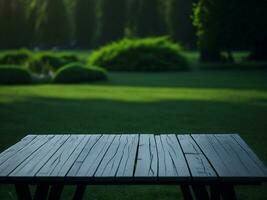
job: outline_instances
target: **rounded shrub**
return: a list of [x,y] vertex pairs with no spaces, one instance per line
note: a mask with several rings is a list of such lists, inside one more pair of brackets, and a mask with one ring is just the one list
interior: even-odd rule
[[92,53],[89,58],[89,64],[102,67],[109,70],[114,71],[175,71],[184,70],[188,69],[188,63],[185,57],[181,53],[181,49],[179,45],[171,42],[167,37],[157,37],[155,38],[133,39],[124,39],[120,41],[112,43],[101,48],[93,52]]
[[48,71],[56,71],[60,68],[66,65],[74,62],[78,62],[79,60],[77,56],[71,54],[55,55],[51,53],[45,53],[41,54],[38,54],[30,59],[28,63],[28,66],[31,71],[38,74],[46,74],[50,72]]
[[31,57],[31,52],[29,50],[25,49],[21,49],[21,50],[14,51],[10,51],[6,52],[1,56],[0,60],[0,64],[8,64],[21,65],[25,64],[30,57]]
[[0,66],[0,84],[27,84],[32,82],[32,78],[29,72],[25,69],[20,67],[14,66]]
[[79,63],[72,63],[74,64],[70,64],[63,67],[57,71],[54,78],[54,82],[59,83],[85,83],[98,81],[107,79],[107,75],[106,71],[101,68],[97,67],[86,67]]

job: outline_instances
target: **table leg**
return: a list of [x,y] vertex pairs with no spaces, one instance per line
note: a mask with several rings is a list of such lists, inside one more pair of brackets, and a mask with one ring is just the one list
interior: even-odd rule
[[18,200],[30,200],[32,199],[31,194],[29,188],[30,187],[26,184],[15,184],[16,191]]
[[84,193],[86,189],[86,185],[77,185],[77,187],[75,193],[73,197],[73,200],[82,200]]
[[49,185],[47,184],[40,184],[42,185],[38,185],[34,196],[34,200],[46,200],[48,196],[49,189]]
[[220,189],[223,200],[237,200],[237,199],[233,185],[224,185],[220,187]]
[[193,199],[190,189],[189,185],[182,185],[180,186],[183,196],[184,200],[193,200]]
[[64,186],[65,185],[59,184],[54,184],[56,185],[52,185],[51,188],[48,200],[59,200],[61,196]]
[[213,200],[220,200],[221,199],[220,196],[220,190],[219,186],[215,185],[211,185],[210,188],[210,199]]
[[193,185],[192,187],[196,200],[207,200],[211,199],[209,197],[209,195],[206,189],[205,185],[201,185],[197,184],[198,185]]

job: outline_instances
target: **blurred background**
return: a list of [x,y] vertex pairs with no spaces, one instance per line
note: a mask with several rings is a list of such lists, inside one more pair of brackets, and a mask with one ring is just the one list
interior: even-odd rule
[[[0,152],[28,134],[98,133],[239,133],[267,164],[267,125],[266,121],[267,111],[267,0],[149,0],[0,0]],[[87,189],[86,199],[98,200],[107,199],[144,199],[149,200],[161,199],[168,200],[182,198],[179,188],[175,186],[94,186]],[[240,187],[237,192],[239,199],[267,199],[267,184],[260,187]],[[14,187],[0,185],[0,199],[16,199]],[[68,187],[61,199],[70,199],[74,188]]]

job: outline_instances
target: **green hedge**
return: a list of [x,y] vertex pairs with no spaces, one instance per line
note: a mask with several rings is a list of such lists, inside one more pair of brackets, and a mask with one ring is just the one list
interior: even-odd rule
[[40,53],[31,58],[29,62],[28,61],[28,66],[31,71],[38,74],[46,74],[50,71],[55,71],[62,67],[66,65],[74,62],[78,62],[79,60],[77,56],[72,54],[68,54],[56,55],[52,53]]
[[16,65],[24,65],[31,56],[32,54],[29,50],[25,49],[21,49],[21,50],[8,51],[3,53],[0,57],[0,64],[9,65],[7,64]]
[[185,57],[181,53],[181,49],[179,45],[171,42],[167,37],[157,37],[155,38],[133,39],[124,39],[120,41],[112,43],[103,47],[98,50],[94,51],[90,56],[88,61],[90,65],[99,66],[112,71],[175,71],[184,70],[188,69],[188,63]]
[[21,67],[15,66],[0,66],[0,84],[27,84],[32,82],[32,78],[29,72],[25,69]]
[[72,63],[74,64],[70,64],[63,67],[57,71],[54,78],[54,82],[59,83],[84,83],[97,81],[101,80],[105,80],[107,79],[107,75],[106,71],[100,68],[96,67],[84,67],[82,64],[78,63]]

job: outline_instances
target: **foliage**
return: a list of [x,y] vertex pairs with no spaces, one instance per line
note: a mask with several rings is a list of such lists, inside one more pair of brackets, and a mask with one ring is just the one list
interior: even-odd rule
[[31,57],[31,52],[29,50],[23,49],[19,49],[21,50],[13,51],[8,51],[3,53],[0,58],[0,64],[8,64],[21,65],[25,64],[27,60]]
[[184,70],[188,68],[188,64],[186,58],[181,55],[181,51],[179,45],[172,43],[168,38],[164,37],[155,37],[157,38],[133,39],[124,39],[120,41],[112,43],[103,47],[98,50],[94,51],[89,58],[89,64],[99,66],[105,68],[109,70],[118,71],[169,71]]
[[54,53],[46,52],[48,53],[40,53],[34,56],[29,60],[28,65],[29,69],[33,72],[39,74],[47,74],[51,71],[55,71],[60,68],[67,64],[74,62],[78,62],[79,60],[77,56],[73,54],[62,54],[57,55]]
[[100,14],[99,19],[98,36],[97,34],[99,44],[105,44],[109,42],[123,38],[124,34],[125,20],[126,0],[112,0],[114,1],[106,0],[101,0],[99,4],[100,4]]
[[196,37],[195,38],[196,31],[192,24],[193,4],[194,0],[168,0],[167,3],[167,21],[170,32],[171,35],[174,40],[179,42],[186,46],[191,47],[195,47]]
[[36,27],[36,34],[37,42],[43,46],[41,47],[67,46],[65,45],[69,43],[70,31],[70,26],[68,18],[68,14],[63,0],[46,0],[42,2],[38,11],[36,24],[35,29]]
[[84,83],[97,81],[101,80],[105,80],[107,79],[107,75],[105,71],[103,69],[96,67],[84,67],[82,64],[78,63],[72,63],[74,64],[70,64],[63,67],[57,71],[54,78],[54,82],[59,83]]
[[26,30],[27,24],[25,6],[23,0],[1,0],[0,3],[0,25],[1,29],[0,34],[0,42],[1,46],[0,48],[15,48],[20,47],[26,44],[27,42],[27,34]]
[[165,5],[163,5],[163,1],[159,0],[137,0],[138,5],[136,13],[136,26],[135,30],[138,37],[143,37],[156,36],[165,35],[166,33],[166,22],[164,18],[164,12],[161,11],[165,10],[161,8]]
[[83,48],[88,48],[92,46],[93,42],[96,32],[96,23],[97,25],[96,18],[96,0],[76,0],[76,3],[74,9],[74,13],[75,33],[76,45]]
[[32,79],[30,73],[25,69],[21,67],[17,66],[0,66],[0,84],[26,84],[31,83]]

